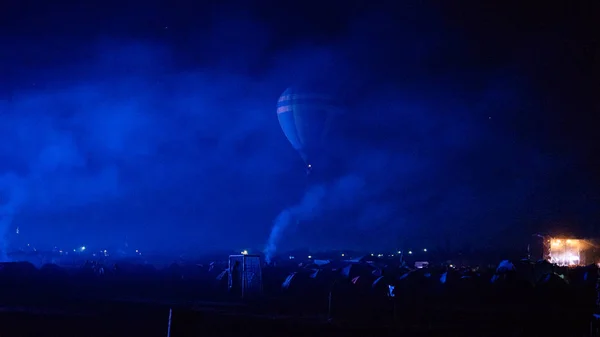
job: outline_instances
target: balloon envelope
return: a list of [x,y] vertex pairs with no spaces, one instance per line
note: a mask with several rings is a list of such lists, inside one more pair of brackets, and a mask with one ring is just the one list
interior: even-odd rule
[[314,157],[319,156],[319,153],[323,151],[326,145],[326,137],[333,121],[334,116],[342,111],[335,105],[332,98],[326,95],[315,94],[313,93],[301,92],[292,88],[288,88],[279,98],[277,106],[277,114],[279,122],[283,132],[294,149],[298,152],[309,168]]

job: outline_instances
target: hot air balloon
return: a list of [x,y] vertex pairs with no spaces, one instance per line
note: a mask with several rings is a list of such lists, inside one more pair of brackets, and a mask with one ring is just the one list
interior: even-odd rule
[[340,114],[342,110],[338,107],[330,96],[300,91],[293,88],[287,88],[279,98],[277,105],[277,114],[280,125],[285,135],[293,147],[299,154],[306,166],[307,174],[312,170],[314,164],[325,156],[327,143],[326,138],[332,122],[336,115]]

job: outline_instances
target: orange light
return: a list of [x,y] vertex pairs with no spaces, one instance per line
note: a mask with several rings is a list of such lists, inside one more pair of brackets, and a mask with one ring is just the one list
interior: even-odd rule
[[580,264],[581,254],[580,240],[576,239],[553,239],[552,242],[551,252],[551,256],[550,261],[560,266],[575,266]]

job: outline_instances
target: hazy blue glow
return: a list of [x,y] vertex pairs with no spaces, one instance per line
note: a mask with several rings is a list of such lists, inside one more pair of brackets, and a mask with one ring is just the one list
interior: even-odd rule
[[[326,46],[299,41],[273,49],[275,38],[268,27],[246,18],[229,17],[184,46],[155,41],[102,38],[88,45],[75,44],[54,64],[22,72],[0,102],[0,228],[10,244],[16,244],[15,230],[18,225],[21,239],[37,246],[100,249],[122,243],[127,235],[130,245],[145,250],[232,248],[238,249],[263,248],[270,235],[278,248],[355,248],[423,246],[497,243],[510,230],[522,237],[552,221],[560,221],[588,206],[591,201],[579,200],[573,188],[552,189],[573,159],[546,154],[535,137],[523,138],[517,122],[526,115],[543,116],[539,90],[518,64],[468,64],[470,42],[434,19],[402,23],[381,13],[367,13]],[[315,178],[306,178],[303,163],[282,133],[275,112],[277,98],[285,88],[296,83],[313,84],[339,98],[349,111],[334,124],[332,146],[341,163],[325,169]],[[30,69],[19,61],[18,53],[40,49],[34,43],[15,46],[14,56],[3,59],[18,68]],[[82,55],[69,60],[70,53],[80,49]]]

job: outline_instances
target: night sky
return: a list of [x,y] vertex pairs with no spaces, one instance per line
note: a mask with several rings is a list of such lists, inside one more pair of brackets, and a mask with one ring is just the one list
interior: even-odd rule
[[[454,1],[282,1],[56,1],[7,1],[0,5],[0,228],[5,251],[27,242],[40,247],[104,247],[128,241],[141,249],[161,251],[206,250],[216,248],[264,248],[274,223],[281,224],[278,250],[297,248],[392,249],[399,247],[510,247],[528,240],[534,232],[572,233],[590,238],[600,233],[600,124],[600,74],[599,33],[600,2],[591,0],[570,2]],[[332,96],[347,110],[335,120],[323,153],[335,157],[335,164],[315,168],[315,174],[305,175],[304,164],[282,132],[275,114],[277,99],[286,88],[299,83]]]

